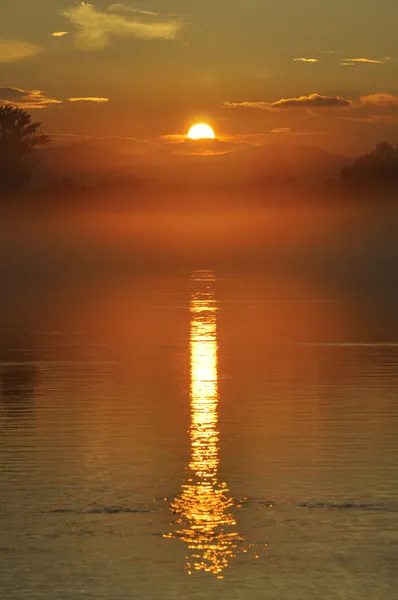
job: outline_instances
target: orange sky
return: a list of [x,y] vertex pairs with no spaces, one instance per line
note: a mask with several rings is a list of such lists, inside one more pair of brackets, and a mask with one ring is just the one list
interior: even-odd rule
[[375,0],[337,0],[326,5],[312,0],[281,0],[277,3],[257,0],[218,1],[168,0],[126,0],[118,4],[105,0],[97,0],[91,4],[60,0],[2,0],[0,8],[0,100],[14,102],[34,112],[49,133],[97,136],[131,137],[156,142],[166,135],[181,135],[196,120],[210,121],[218,134],[239,141],[243,140],[267,143],[275,138],[313,145],[348,154],[357,153],[384,139],[398,143],[398,88],[396,84],[398,71],[398,42],[395,31],[398,20],[398,5],[395,0],[384,0],[382,8]]

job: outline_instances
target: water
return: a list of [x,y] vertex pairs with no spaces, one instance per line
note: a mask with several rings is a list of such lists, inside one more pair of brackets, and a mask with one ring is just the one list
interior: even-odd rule
[[152,599],[167,598],[338,599],[395,599],[398,580],[398,318],[383,304],[381,308],[368,296],[342,285],[328,286],[308,279],[264,273],[240,276],[204,270],[177,276],[162,275],[79,281],[62,285],[21,287],[1,298],[0,379],[0,597],[9,600]]

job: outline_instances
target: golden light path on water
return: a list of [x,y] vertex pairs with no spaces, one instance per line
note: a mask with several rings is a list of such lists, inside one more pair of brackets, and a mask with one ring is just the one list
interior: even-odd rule
[[233,499],[229,497],[227,485],[218,479],[219,456],[218,403],[218,354],[217,331],[217,305],[213,290],[215,274],[205,271],[195,273],[192,279],[193,289],[191,297],[190,354],[191,382],[190,390],[191,412],[190,440],[191,444],[191,456],[181,493],[171,503],[171,511],[178,515],[174,532],[166,536],[183,540],[188,546],[189,551],[186,557],[186,568],[189,574],[198,571],[210,572],[222,579],[222,571],[229,566],[230,560],[235,557],[240,537],[235,530],[236,522],[230,510],[234,503]]

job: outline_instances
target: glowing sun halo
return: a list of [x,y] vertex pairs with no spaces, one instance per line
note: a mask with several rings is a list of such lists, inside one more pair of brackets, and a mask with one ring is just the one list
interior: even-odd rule
[[193,140],[208,139],[215,139],[215,134],[212,128],[207,124],[199,123],[192,126],[189,130],[187,138]]

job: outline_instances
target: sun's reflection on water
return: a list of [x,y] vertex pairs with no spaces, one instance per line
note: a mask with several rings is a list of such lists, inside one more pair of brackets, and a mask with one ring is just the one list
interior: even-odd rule
[[228,486],[218,479],[219,455],[218,404],[218,354],[217,331],[217,305],[213,290],[214,284],[214,273],[206,271],[195,273],[192,279],[193,287],[191,298],[190,354],[191,384],[190,388],[191,414],[190,439],[191,443],[191,456],[181,493],[171,503],[171,511],[178,515],[175,525],[175,530],[165,537],[179,538],[187,544],[189,551],[186,558],[186,569],[190,575],[194,571],[203,571],[213,573],[222,579],[222,571],[228,566],[231,559],[235,557],[240,537],[235,530],[236,522],[230,510],[235,501],[228,495]]

